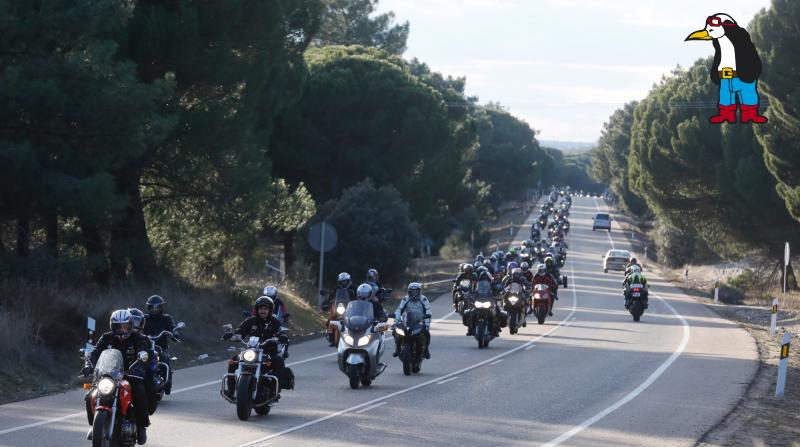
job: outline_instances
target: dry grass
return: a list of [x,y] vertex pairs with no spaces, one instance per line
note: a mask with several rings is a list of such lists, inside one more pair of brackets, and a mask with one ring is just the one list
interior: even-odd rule
[[[130,285],[106,289],[64,289],[45,284],[7,282],[0,284],[0,358],[5,359],[0,364],[0,402],[7,402],[73,386],[74,379],[82,364],[77,351],[86,339],[86,315],[96,319],[98,332],[108,331],[107,318],[114,309],[140,306],[143,310],[146,299],[153,294],[159,294],[167,300],[166,310],[178,321],[186,321],[187,329],[182,333],[183,343],[171,345],[171,354],[179,358],[178,367],[222,359],[229,355],[226,351],[227,346],[219,341],[223,323],[237,323],[243,319],[242,310],[248,310],[263,286],[197,288],[186,284],[164,283],[155,288]],[[282,296],[292,315],[290,326],[293,335],[306,335],[320,330],[324,322],[321,315],[297,294],[282,288]],[[208,360],[197,360],[200,354],[209,354]]]

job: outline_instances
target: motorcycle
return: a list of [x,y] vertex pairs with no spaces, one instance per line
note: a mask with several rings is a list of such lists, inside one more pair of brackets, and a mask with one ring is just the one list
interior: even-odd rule
[[[258,415],[265,415],[269,413],[272,406],[276,405],[280,397],[280,385],[279,378],[271,373],[272,357],[264,352],[266,346],[275,346],[280,356],[281,349],[288,345],[288,337],[283,330],[280,335],[260,342],[259,337],[252,336],[245,342],[239,334],[232,335],[231,340],[241,342],[244,346],[236,360],[228,360],[237,364],[237,370],[233,373],[228,373],[223,376],[220,393],[223,398],[236,406],[237,417],[241,420],[248,420],[253,409]],[[224,325],[225,332],[233,331],[231,325]],[[234,387],[232,391],[226,394],[226,388],[231,385]]]
[[[137,378],[142,380],[144,376],[144,366],[149,362],[149,355],[143,351],[138,353],[138,358],[125,373],[124,368],[124,362],[122,352],[115,349],[105,349],[100,355],[94,370],[93,380],[89,383],[84,384],[84,388],[89,390],[86,395],[86,403],[87,417],[92,429],[91,439],[93,447],[108,447],[112,446],[131,447],[136,444],[137,431],[135,421],[135,413],[133,409],[133,392],[127,377]],[[92,351],[88,349],[83,352],[88,356]]]
[[400,339],[401,350],[399,357],[402,363],[404,376],[419,373],[424,356],[425,347],[424,324],[424,318],[431,318],[418,312],[406,312],[403,320],[397,321],[393,327],[393,336]]
[[[347,289],[337,288],[333,302],[323,306],[323,310],[328,310],[329,315],[326,324],[327,329],[326,334],[326,341],[333,346],[338,346],[340,335],[339,325],[333,324],[337,321],[341,321],[343,317],[350,300],[350,295]],[[324,291],[320,293],[324,294]]]
[[171,361],[176,361],[178,357],[171,357],[163,348],[167,339],[180,343],[182,341],[176,337],[176,333],[185,327],[185,322],[179,322],[176,326],[174,332],[164,330],[156,336],[148,336],[154,353],[156,354],[156,374],[154,378],[157,392],[156,397],[158,401],[162,400],[164,395],[169,395],[171,392],[173,371],[171,367]]
[[462,316],[468,299],[472,292],[472,281],[469,279],[462,279],[459,283],[455,291],[454,302],[455,300],[455,310]]
[[504,303],[503,308],[508,314],[508,325],[510,334],[516,334],[520,327],[526,327],[526,313],[528,301],[523,288],[519,283],[511,283],[507,288],[504,297]]
[[384,332],[390,327],[384,323],[376,323],[374,320],[372,303],[368,301],[354,300],[349,303],[344,313],[343,321],[334,321],[330,324],[336,325],[339,332],[343,334],[339,339],[338,352],[338,361],[339,369],[348,376],[350,387],[356,390],[360,385],[369,386],[375,378],[385,370],[386,365],[380,362],[384,347]]
[[551,292],[546,284],[536,284],[533,289],[532,313],[536,316],[538,324],[544,324],[545,320],[553,305],[553,298]]
[[[464,319],[471,328],[473,335],[478,342],[479,350],[488,347],[489,343],[494,337],[495,330],[502,326],[502,319],[503,315],[497,312],[495,298],[491,293],[482,293],[479,289],[469,310],[465,312]],[[501,320],[497,321],[496,316],[499,316]]]
[[626,307],[627,307],[635,322],[639,322],[645,310],[645,298],[648,292],[642,284],[632,284],[630,287],[630,291],[627,298],[628,303]]

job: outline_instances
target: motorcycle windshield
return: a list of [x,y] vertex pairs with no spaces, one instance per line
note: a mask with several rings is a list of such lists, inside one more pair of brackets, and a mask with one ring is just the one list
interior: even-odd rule
[[417,329],[423,320],[424,316],[421,312],[417,311],[410,311],[405,313],[405,323],[408,328],[413,331]]
[[369,301],[354,300],[350,302],[347,307],[344,317],[344,323],[348,330],[360,333],[365,331],[372,324],[374,319],[373,310],[373,304]]
[[337,288],[335,295],[335,302],[337,303],[341,302],[346,304],[350,301],[350,297],[349,293],[347,289],[339,288]]
[[118,350],[114,349],[105,349],[100,355],[96,366],[95,367],[95,374],[97,378],[108,376],[115,380],[119,380],[123,377],[124,367],[124,361],[122,353]]
[[483,296],[491,295],[491,285],[490,281],[484,280],[480,281],[478,281],[476,289],[478,295]]
[[544,292],[548,291],[549,287],[545,284],[538,284],[534,286],[534,291],[537,292]]
[[471,288],[471,281],[468,279],[464,279],[460,281],[460,287],[464,289],[468,289]]

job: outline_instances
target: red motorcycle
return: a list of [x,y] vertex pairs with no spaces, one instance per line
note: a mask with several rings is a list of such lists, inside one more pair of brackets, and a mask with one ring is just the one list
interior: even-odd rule
[[139,359],[130,366],[128,373],[124,371],[123,354],[117,349],[106,349],[100,355],[94,370],[94,376],[91,384],[84,384],[84,388],[89,389],[86,398],[86,407],[88,420],[93,429],[91,439],[93,447],[108,447],[112,446],[131,447],[136,444],[137,433],[133,403],[133,396],[131,386],[126,377],[138,375],[142,377],[144,373],[142,366],[149,360],[146,353],[141,353]]
[[553,305],[553,298],[551,292],[546,284],[537,284],[533,287],[532,308],[533,314],[535,315],[539,324],[543,324]]

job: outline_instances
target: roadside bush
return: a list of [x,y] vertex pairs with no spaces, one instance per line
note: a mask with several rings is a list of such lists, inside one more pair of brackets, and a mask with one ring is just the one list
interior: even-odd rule
[[464,233],[460,230],[457,229],[452,231],[450,235],[446,239],[443,245],[440,249],[440,254],[442,258],[449,260],[461,260],[470,259],[473,251],[470,247],[468,241],[464,241]]
[[687,263],[692,260],[695,244],[695,239],[694,235],[688,233],[669,223],[659,220],[654,227],[653,237],[656,248],[658,262],[670,267],[678,267]]

